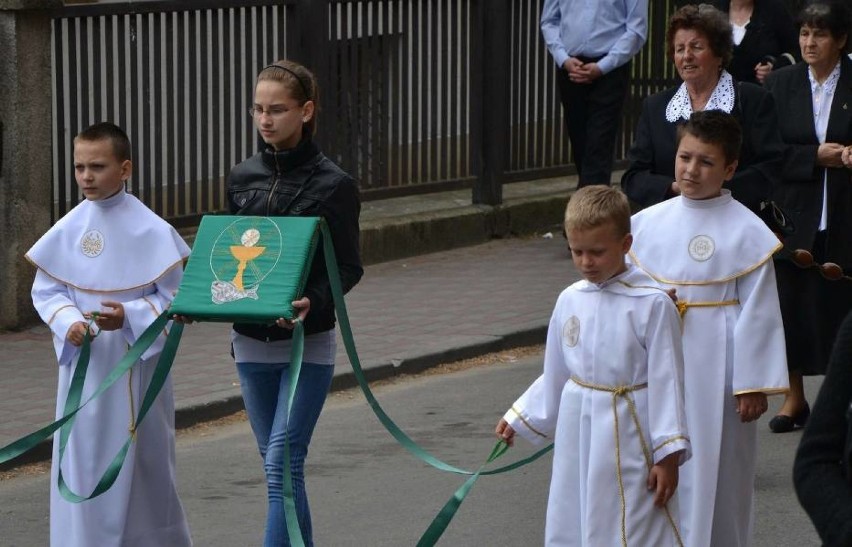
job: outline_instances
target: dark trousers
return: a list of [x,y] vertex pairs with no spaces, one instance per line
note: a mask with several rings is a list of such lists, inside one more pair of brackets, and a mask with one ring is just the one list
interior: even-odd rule
[[613,166],[615,141],[620,125],[621,114],[628,89],[630,62],[588,84],[579,84],[571,82],[567,71],[561,68],[558,71],[557,81],[575,163],[579,177],[579,187],[595,184],[609,185]]

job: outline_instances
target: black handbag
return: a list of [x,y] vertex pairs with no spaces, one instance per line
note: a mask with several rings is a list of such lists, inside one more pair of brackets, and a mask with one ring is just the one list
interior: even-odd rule
[[795,227],[793,222],[789,215],[785,213],[781,207],[777,205],[775,201],[771,200],[767,200],[760,203],[757,215],[772,231],[782,237],[786,237],[792,235],[795,231]]
[[[773,200],[770,198],[763,201],[759,204],[759,209],[756,213],[761,220],[775,233],[782,238],[792,235],[795,231],[795,226],[790,216]],[[738,115],[737,117],[741,124],[744,114],[741,102],[741,83],[737,81],[737,86],[735,92],[735,103]],[[749,141],[743,136],[743,147],[749,147]]]

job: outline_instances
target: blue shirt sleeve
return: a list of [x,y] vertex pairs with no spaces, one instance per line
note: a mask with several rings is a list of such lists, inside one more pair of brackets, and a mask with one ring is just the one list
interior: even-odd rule
[[624,3],[627,8],[624,32],[611,48],[609,53],[597,63],[601,71],[605,74],[625,64],[640,51],[645,43],[647,35],[648,0],[632,0]]
[[607,73],[627,63],[644,45],[647,35],[648,0],[545,0],[540,21],[542,36],[555,63],[561,68],[571,56],[601,57],[597,64],[603,73]]

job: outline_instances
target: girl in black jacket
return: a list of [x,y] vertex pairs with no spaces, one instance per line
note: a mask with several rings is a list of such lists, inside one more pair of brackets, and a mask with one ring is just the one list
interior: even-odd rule
[[[269,504],[264,543],[265,547],[289,545],[284,509],[283,479],[284,439],[289,443],[293,495],[301,534],[307,546],[313,545],[310,513],[304,485],[304,462],[313,430],[325,401],[333,376],[336,347],[334,306],[320,240],[302,298],[291,303],[299,312],[297,320],[303,320],[306,333],[302,368],[288,421],[286,405],[290,349],[294,322],[280,317],[273,326],[236,323],[232,332],[232,343],[246,409],[264,464],[267,479]],[[359,253],[359,193],[355,181],[324,155],[313,141],[318,105],[318,90],[315,76],[305,67],[284,59],[264,68],[258,75],[251,115],[266,146],[261,152],[235,166],[228,178],[228,198],[231,214],[269,216],[323,216],[330,229],[344,292],[350,290],[363,274]]]

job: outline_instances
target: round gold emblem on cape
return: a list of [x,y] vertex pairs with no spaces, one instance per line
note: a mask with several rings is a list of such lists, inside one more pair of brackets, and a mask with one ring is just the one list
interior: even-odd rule
[[698,235],[691,240],[688,246],[689,255],[695,260],[701,262],[705,261],[711,258],[715,251],[715,242],[710,236],[704,235]]
[[88,230],[83,236],[81,240],[81,251],[86,257],[93,258],[98,256],[102,253],[104,246],[104,237],[98,230]]
[[563,324],[563,338],[567,346],[571,347],[575,347],[579,341],[580,329],[580,321],[576,316],[572,316]]

